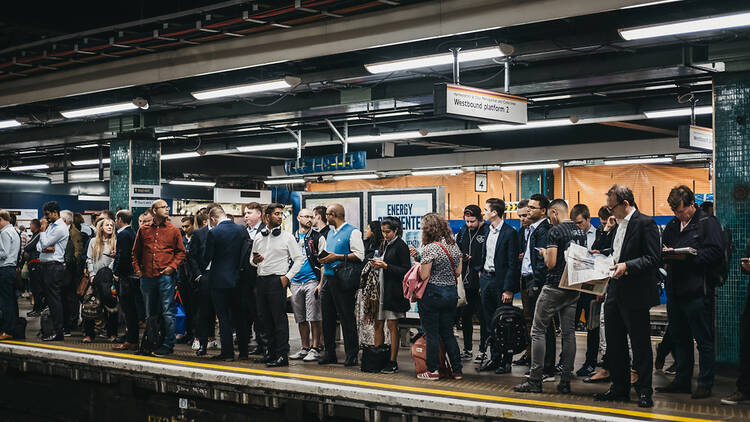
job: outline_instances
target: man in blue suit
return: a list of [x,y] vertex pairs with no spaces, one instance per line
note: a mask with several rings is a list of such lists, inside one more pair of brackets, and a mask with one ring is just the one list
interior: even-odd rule
[[205,252],[205,258],[210,268],[208,275],[212,299],[219,322],[219,327],[221,339],[221,353],[213,359],[228,361],[234,361],[234,350],[232,336],[234,328],[237,332],[239,359],[248,359],[249,324],[242,324],[233,328],[232,319],[233,313],[239,313],[241,308],[241,296],[235,293],[238,285],[241,252],[245,237],[244,229],[228,218],[222,207],[218,206],[210,211],[209,218],[212,228],[208,233]]
[[[497,308],[503,304],[512,304],[513,294],[519,291],[520,266],[519,257],[519,237],[514,228],[504,222],[504,215],[506,208],[504,201],[496,198],[491,198],[486,201],[484,211],[484,218],[489,224],[482,259],[483,265],[480,277],[480,292],[485,324],[484,328],[488,339],[494,327],[491,320]],[[499,350],[495,344],[491,344],[491,358],[476,369],[481,372],[493,370],[499,374],[509,373],[511,369],[512,354],[504,354]]]

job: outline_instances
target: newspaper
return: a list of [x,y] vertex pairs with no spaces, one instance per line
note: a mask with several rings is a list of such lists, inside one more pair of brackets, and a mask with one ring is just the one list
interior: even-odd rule
[[571,243],[565,253],[567,268],[567,282],[569,286],[573,286],[588,282],[597,281],[608,280],[614,272],[610,268],[615,265],[614,258],[599,254],[592,254],[584,247],[577,244]]

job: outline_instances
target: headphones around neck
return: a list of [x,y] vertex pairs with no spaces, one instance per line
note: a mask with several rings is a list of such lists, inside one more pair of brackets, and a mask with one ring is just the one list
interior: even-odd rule
[[281,227],[277,227],[272,230],[269,230],[266,226],[262,231],[261,229],[261,234],[264,236],[269,236],[271,233],[274,237],[278,237],[281,233]]

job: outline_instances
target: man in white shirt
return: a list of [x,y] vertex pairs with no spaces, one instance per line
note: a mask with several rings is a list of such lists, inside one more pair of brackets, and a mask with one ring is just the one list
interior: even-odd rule
[[[283,221],[283,204],[273,203],[266,206],[265,213],[267,227],[263,229],[253,242],[251,264],[257,268],[258,317],[262,320],[261,327],[267,334],[269,352],[255,362],[264,363],[269,367],[277,367],[288,366],[289,342],[289,333],[288,318],[286,312],[286,292],[290,282],[301,268],[304,262],[304,257],[293,235],[283,230],[281,226]],[[293,262],[290,269],[290,261]]]
[[11,223],[11,217],[8,211],[0,209],[0,310],[3,316],[0,328],[0,340],[6,340],[13,339],[13,333],[18,315],[18,310],[15,292],[15,282],[17,261],[20,249],[20,236]]
[[47,203],[43,207],[45,218],[42,222],[42,227],[37,248],[40,253],[40,260],[42,264],[45,289],[45,293],[50,311],[50,317],[53,323],[54,332],[47,336],[42,338],[43,341],[64,341],[63,328],[63,314],[62,291],[65,273],[64,256],[69,236],[69,227],[63,220],[60,215],[61,210],[57,202],[52,201]]

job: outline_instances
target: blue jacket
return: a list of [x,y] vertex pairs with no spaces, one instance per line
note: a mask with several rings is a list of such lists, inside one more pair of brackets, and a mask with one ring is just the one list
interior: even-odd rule
[[[509,291],[514,293],[519,291],[520,273],[520,268],[521,264],[518,259],[519,253],[519,240],[518,235],[514,228],[507,223],[503,223],[497,241],[495,248],[494,266],[495,270],[495,284],[503,291]],[[485,246],[482,250],[482,263],[486,261],[487,243],[485,241]],[[489,224],[487,235],[489,238]]]
[[244,229],[230,220],[224,220],[208,232],[205,251],[205,259],[211,266],[209,277],[210,288],[232,288],[236,287],[239,277],[239,272],[242,247],[246,237],[246,233]]

